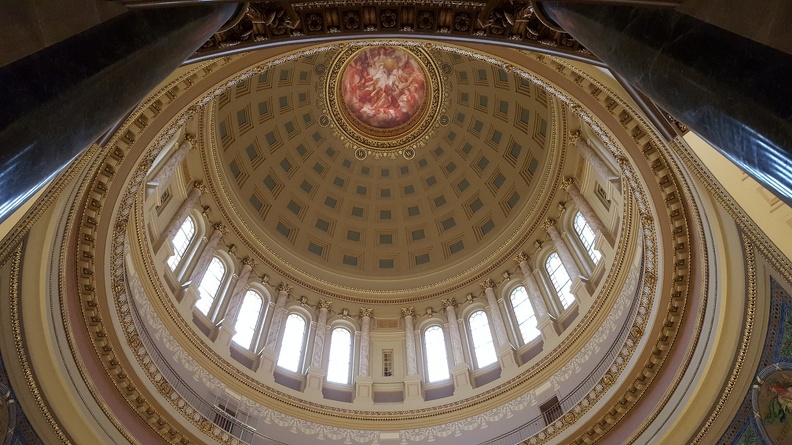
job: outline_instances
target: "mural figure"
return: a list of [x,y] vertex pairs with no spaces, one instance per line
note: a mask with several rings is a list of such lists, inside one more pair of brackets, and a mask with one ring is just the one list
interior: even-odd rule
[[423,70],[414,58],[405,51],[395,47],[383,46],[367,48],[356,55],[346,67],[342,80],[342,94],[343,100],[349,111],[361,122],[375,128],[394,128],[407,122],[417,113],[423,104],[425,96],[425,78]]
[[754,387],[752,398],[754,409],[759,430],[765,442],[775,444],[792,444],[792,369],[792,365],[788,363],[777,363],[761,371],[757,376],[757,383]]

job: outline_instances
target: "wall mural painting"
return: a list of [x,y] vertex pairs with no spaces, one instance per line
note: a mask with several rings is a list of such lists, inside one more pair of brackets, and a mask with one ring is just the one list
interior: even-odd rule
[[786,363],[777,363],[759,372],[757,382],[754,386],[752,397],[754,410],[761,434],[766,442],[774,444],[792,444],[792,364]]
[[399,48],[387,46],[380,46],[367,48],[358,53],[345,68],[342,80],[342,94],[345,105],[352,114],[363,123],[372,127],[385,129],[397,127],[409,121],[419,110],[424,103],[425,93],[425,76],[422,68],[413,56]]

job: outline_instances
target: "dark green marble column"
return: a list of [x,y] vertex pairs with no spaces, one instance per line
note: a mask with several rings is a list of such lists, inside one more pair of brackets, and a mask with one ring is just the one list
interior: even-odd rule
[[129,11],[108,21],[0,68],[0,222],[4,219],[83,151],[113,124],[121,118],[200,46],[230,18],[236,8],[235,4],[223,3],[197,6]]
[[608,65],[613,70],[686,125],[787,203],[792,206],[792,83],[789,79],[792,72],[792,55],[761,44],[670,8],[659,8],[543,2],[545,13]]

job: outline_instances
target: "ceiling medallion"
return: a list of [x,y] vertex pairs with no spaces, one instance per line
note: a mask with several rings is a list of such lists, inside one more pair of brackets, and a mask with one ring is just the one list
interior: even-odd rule
[[409,159],[413,158],[417,149],[423,147],[441,123],[441,113],[445,112],[447,96],[440,70],[428,52],[421,46],[377,42],[342,46],[327,72],[324,82],[323,118],[344,147],[353,151],[357,160],[361,160],[367,157],[396,159],[400,156]]

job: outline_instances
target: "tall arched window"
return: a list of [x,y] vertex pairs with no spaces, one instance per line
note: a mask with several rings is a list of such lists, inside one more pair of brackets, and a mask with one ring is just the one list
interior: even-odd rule
[[199,287],[199,298],[195,306],[201,313],[208,316],[210,310],[216,298],[226,272],[226,268],[223,262],[219,257],[215,256],[211,261],[204,276],[201,281]]
[[299,372],[304,350],[306,327],[306,322],[304,318],[298,314],[292,313],[287,317],[280,350],[277,362],[278,366],[293,372]]
[[327,375],[327,381],[344,384],[350,384],[350,376],[352,352],[352,339],[349,329],[339,327],[332,330]]
[[573,226],[574,230],[593,262],[597,264],[602,257],[602,254],[594,247],[596,236],[593,230],[584,217],[581,212],[576,212],[573,222]]
[[560,259],[559,255],[554,252],[548,258],[545,264],[545,268],[552,282],[554,289],[563,308],[566,309],[571,305],[574,300],[574,296],[571,292],[571,280]]
[[527,343],[540,335],[540,332],[537,327],[537,320],[526,289],[524,286],[521,285],[514,288],[511,293],[509,298],[523,343]]
[[470,334],[473,344],[474,359],[478,368],[484,367],[496,362],[497,357],[486,312],[481,310],[472,313],[469,318]]
[[236,333],[233,338],[234,342],[248,349],[252,347],[252,342],[259,325],[260,316],[263,308],[263,298],[259,293],[253,290],[248,290],[244,296],[242,303],[239,309],[234,327]]
[[445,340],[443,331],[440,326],[435,325],[428,328],[424,331],[424,343],[426,358],[427,381],[431,383],[448,379],[450,377]]
[[192,217],[188,216],[182,224],[172,239],[173,253],[167,260],[167,266],[174,272],[182,260],[190,244],[195,236],[195,223]]

